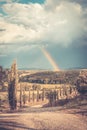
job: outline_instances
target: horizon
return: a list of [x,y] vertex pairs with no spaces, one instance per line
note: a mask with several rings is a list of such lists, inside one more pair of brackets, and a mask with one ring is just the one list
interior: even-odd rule
[[[17,67],[18,70],[23,70],[28,71],[28,70],[32,71],[36,70],[35,71],[39,70],[37,71],[68,71],[66,70],[70,71],[79,70],[83,70],[87,69],[87,68],[81,67],[77,67],[69,68],[65,69],[67,68],[63,69],[55,70],[51,68],[45,69],[47,68],[43,69],[45,68],[40,68],[36,67],[38,68],[34,68],[30,67],[32,68],[26,67],[18,67],[18,64]],[[0,67],[2,67],[4,69],[10,69],[11,67],[12,66],[8,67],[3,67],[1,64]]]

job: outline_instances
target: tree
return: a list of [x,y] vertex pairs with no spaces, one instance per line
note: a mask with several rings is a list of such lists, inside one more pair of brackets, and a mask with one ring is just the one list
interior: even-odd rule
[[80,94],[84,94],[87,93],[87,77],[84,76],[86,75],[83,75],[78,78],[76,83],[77,89]]
[[[54,105],[53,104],[56,105],[57,94],[58,94],[56,90],[52,91],[52,90],[48,92],[47,93],[47,97],[49,101],[50,106]],[[56,104],[54,104],[54,103],[55,103]]]
[[15,79],[9,84],[8,91],[8,96],[10,108],[11,110],[15,110],[17,106],[16,92],[15,89]]
[[45,95],[45,89],[43,87],[42,94],[42,101],[44,101]]
[[8,89],[8,96],[10,108],[11,110],[15,110],[17,107],[17,95],[16,97],[17,89],[18,80],[17,67],[15,60],[13,64],[12,63],[10,74],[8,76],[8,80],[9,84]]
[[20,107],[22,107],[22,87],[20,82]]

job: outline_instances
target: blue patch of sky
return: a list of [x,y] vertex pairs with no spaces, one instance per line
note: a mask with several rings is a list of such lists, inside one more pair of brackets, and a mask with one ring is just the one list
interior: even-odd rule
[[[87,62],[86,58],[87,54],[87,45],[80,46],[79,44],[79,46],[71,45],[67,47],[63,47],[58,45],[52,44],[54,45],[46,46],[47,50],[53,58],[54,60],[57,64],[60,69],[68,69],[72,68],[70,69],[77,68],[87,68]],[[32,68],[47,69],[52,68],[51,64],[50,64],[48,59],[45,57],[44,56],[44,55],[41,50],[37,47],[30,49],[28,49],[25,51],[20,50],[20,51],[14,53],[12,52],[10,53],[6,56],[0,56],[0,65],[2,65],[4,67],[10,67],[10,66],[15,58],[16,60],[17,58],[18,63],[18,67],[21,68]],[[15,51],[16,50],[16,46],[14,46]]]
[[66,48],[62,47],[59,47],[59,45],[55,46],[51,47],[53,48],[49,48],[49,51],[53,58],[56,62],[58,64],[59,68],[63,69],[76,68],[87,68],[87,61],[84,59],[86,59],[87,51],[87,46],[85,47],[73,47],[71,46]]
[[0,8],[0,12],[2,15],[6,15],[6,13],[2,10],[4,9]]
[[10,55],[4,56],[0,56],[0,65],[4,67],[5,68],[9,68],[10,67],[12,63],[15,58],[16,57],[12,54]]
[[0,5],[6,4],[8,2],[2,1],[0,1]]
[[0,3],[0,13],[4,14],[3,10],[2,9],[2,5],[7,3],[3,1],[1,2]]
[[39,48],[33,48],[33,49],[22,52],[23,53],[19,52],[18,55],[16,52],[16,58],[18,62],[16,63],[18,63],[18,67],[21,68],[29,68],[33,69],[31,68],[37,69],[35,68],[40,69],[45,69],[52,68],[52,67],[49,62],[43,54]]
[[20,0],[19,3],[27,4],[30,3],[40,3],[40,4],[44,3],[45,0]]
[[5,3],[6,4],[8,3],[4,1],[0,1],[0,13],[4,15],[5,15],[7,14],[3,11],[2,7]]
[[[11,2],[16,3],[20,3],[24,4],[33,3],[38,3],[42,4],[46,1],[44,0],[20,0],[18,1],[14,0]],[[7,3],[9,2],[4,1],[0,1],[0,5],[2,5]]]
[[[43,4],[45,0],[19,0],[18,2],[15,0],[12,1],[15,3],[17,3],[15,2],[25,4],[34,3],[38,3]],[[3,5],[8,3],[5,1],[0,1],[0,13],[4,15],[6,15],[2,8],[2,4]]]
[[[49,48],[47,48],[48,51],[53,58],[54,60],[57,64],[60,69],[68,69],[72,68],[70,69],[77,68],[87,68],[87,62],[86,58],[87,54],[87,46],[79,47],[67,47],[67,48],[59,46],[60,45],[56,45],[54,46],[53,46]],[[49,69],[49,68],[51,69],[52,67],[49,62],[47,58],[43,56],[45,55],[37,48],[33,48],[33,49],[22,52],[20,51],[19,53],[9,54],[8,56],[4,57],[0,57],[0,65],[3,65],[5,67],[10,67],[10,66],[15,58],[16,59],[17,59],[19,69],[20,68],[34,68],[45,69]]]

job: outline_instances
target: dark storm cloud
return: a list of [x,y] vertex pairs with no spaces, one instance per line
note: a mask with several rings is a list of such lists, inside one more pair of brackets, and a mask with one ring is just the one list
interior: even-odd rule
[[0,32],[5,31],[7,30],[5,29],[0,29]]
[[78,3],[83,7],[87,7],[87,0],[66,0],[70,2]]
[[87,0],[67,0],[69,1],[78,3],[83,6],[86,7],[87,7]]

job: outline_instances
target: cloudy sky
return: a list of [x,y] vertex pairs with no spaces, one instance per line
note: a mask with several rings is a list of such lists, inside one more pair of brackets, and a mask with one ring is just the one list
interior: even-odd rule
[[49,60],[44,54],[41,48],[44,48],[47,53],[49,54],[53,61],[57,64],[60,69],[76,68],[80,67],[83,68],[87,68],[87,14],[87,0],[0,0],[0,64],[4,67],[10,67],[14,59],[17,59],[18,67],[21,68],[32,68],[49,69],[53,69],[53,67]]

